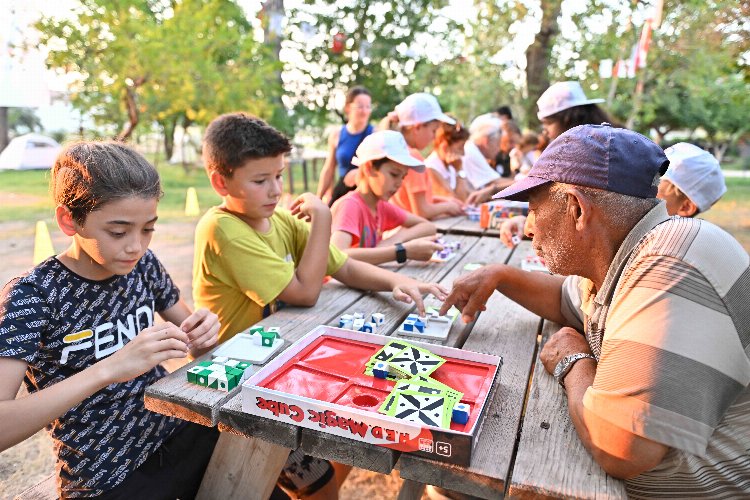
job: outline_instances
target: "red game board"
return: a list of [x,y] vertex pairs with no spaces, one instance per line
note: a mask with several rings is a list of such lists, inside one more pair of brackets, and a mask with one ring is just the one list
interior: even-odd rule
[[474,440],[479,433],[483,407],[502,364],[502,358],[443,346],[423,344],[409,340],[411,344],[425,348],[447,360],[431,377],[463,393],[462,402],[470,405],[471,411],[467,424],[452,423],[450,430],[404,421],[376,412],[393,387],[394,382],[365,375],[363,371],[366,363],[384,344],[394,339],[387,337],[322,326],[311,332],[254,375],[243,384],[243,411],[253,414],[407,452],[415,452],[435,459],[468,465]]

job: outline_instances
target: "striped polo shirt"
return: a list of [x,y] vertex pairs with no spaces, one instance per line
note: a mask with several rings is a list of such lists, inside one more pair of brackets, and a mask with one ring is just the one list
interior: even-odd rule
[[595,380],[584,396],[584,407],[622,429],[671,447],[659,466],[626,482],[628,493],[631,498],[688,497],[737,498],[750,494],[750,257],[732,236],[705,220],[667,216],[665,203],[658,204],[631,230],[614,258],[601,289],[595,292],[591,280],[572,276],[564,280],[561,309],[570,323],[583,331],[598,362]]

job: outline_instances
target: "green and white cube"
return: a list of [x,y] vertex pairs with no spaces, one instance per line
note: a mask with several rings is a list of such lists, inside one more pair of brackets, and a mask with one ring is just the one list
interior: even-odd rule
[[193,367],[187,370],[187,378],[188,382],[203,386],[228,392],[242,383],[249,376],[248,369],[251,363],[225,358],[216,358],[212,361],[204,361]]

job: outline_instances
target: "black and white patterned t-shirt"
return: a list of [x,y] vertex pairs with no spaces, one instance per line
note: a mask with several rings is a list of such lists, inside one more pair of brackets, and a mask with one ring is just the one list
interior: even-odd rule
[[[100,281],[88,280],[73,273],[53,257],[8,283],[0,294],[0,356],[19,359],[29,363],[24,381],[29,392],[40,390],[71,376],[119,350],[140,331],[154,324],[154,313],[170,308],[179,301],[179,291],[155,255],[148,250],[129,274]],[[64,497],[81,497],[98,495],[116,486],[141,464],[177,429],[183,425],[182,421],[148,411],[143,404],[145,388],[166,374],[163,368],[157,367],[128,382],[111,384],[69,410],[47,428],[55,442],[61,492]]]

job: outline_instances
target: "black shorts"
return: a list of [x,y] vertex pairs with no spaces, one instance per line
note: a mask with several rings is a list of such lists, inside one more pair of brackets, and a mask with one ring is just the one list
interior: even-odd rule
[[169,500],[178,499],[185,500],[195,498],[220,433],[216,428],[204,426],[188,422],[185,427],[174,434],[168,439],[140,466],[121,483],[98,498],[107,500],[126,499]]

